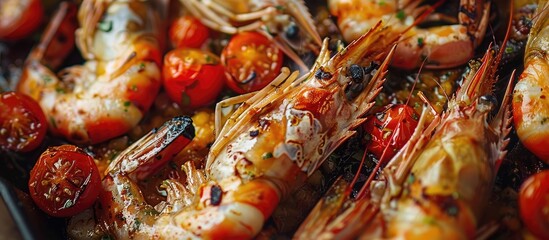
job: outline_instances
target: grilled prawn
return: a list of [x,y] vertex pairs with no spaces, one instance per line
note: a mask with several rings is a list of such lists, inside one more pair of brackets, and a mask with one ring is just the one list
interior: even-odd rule
[[76,43],[86,61],[85,65],[73,66],[63,70],[57,76],[51,68],[58,67],[74,40],[74,14],[70,7],[61,12],[50,24],[39,45],[33,49],[26,62],[17,90],[30,96],[39,102],[49,121],[50,130],[55,134],[63,136],[72,142],[94,144],[119,136],[136,126],[153,102],[161,84],[161,73],[159,68],[161,59],[160,38],[160,21],[155,11],[150,6],[150,2],[137,0],[127,1],[84,0],[79,10],[78,17],[81,26],[76,32]]
[[[147,177],[165,160],[183,147],[184,141],[170,144],[166,139],[172,139],[175,134],[169,130],[171,123],[151,133],[119,155],[110,165],[103,181],[103,192],[95,214],[99,219],[99,225],[115,238],[159,238],[163,239],[186,238],[228,238],[247,239],[255,236],[272,213],[282,198],[301,185],[306,178],[318,167],[337,146],[354,134],[353,128],[360,125],[365,119],[360,117],[370,109],[376,96],[380,91],[392,51],[388,54],[390,48],[400,37],[387,27],[377,26],[331,58],[326,39],[316,64],[310,72],[299,78],[297,72],[290,73],[288,69],[284,69],[279,77],[270,85],[246,100],[226,122],[210,150],[204,170],[197,170],[191,162],[184,163],[187,179],[186,184],[169,178],[164,183],[168,194],[166,203],[155,207],[145,203],[136,181]],[[360,66],[374,62],[382,61],[378,68],[365,68]],[[232,101],[225,101],[219,104],[228,104]]]
[[[426,58],[425,68],[449,68],[464,64],[473,57],[474,51],[483,39],[488,23],[490,12],[490,1],[476,0],[461,0],[457,24],[448,25],[425,28],[414,27],[405,35],[405,39],[397,48],[393,61],[391,65],[402,69],[413,69],[419,67]],[[420,6],[423,2],[419,0],[396,1],[392,0],[328,0],[330,11],[337,19],[338,25],[346,41],[352,41],[366,31],[379,20],[392,25],[397,29],[410,27],[416,21],[421,13],[427,6]]]
[[349,197],[352,187],[340,180],[331,191],[335,196],[324,198],[315,208],[297,233],[297,238],[343,239],[352,238],[377,239],[381,238],[402,239],[471,239],[475,237],[476,229],[491,191],[498,168],[506,152],[511,119],[510,106],[512,80],[509,81],[501,106],[497,110],[496,101],[492,94],[493,87],[496,82],[496,70],[504,48],[496,55],[490,47],[480,62],[470,61],[471,71],[467,74],[461,87],[449,102],[447,110],[424,128],[425,119],[427,115],[423,113],[415,133],[406,145],[387,165],[375,181],[367,182],[356,198]]
[[524,61],[525,65],[524,71],[520,76],[513,93],[513,111],[514,123],[518,137],[524,146],[542,160],[549,163],[549,151],[546,145],[548,139],[549,129],[549,102],[548,98],[549,94],[549,3],[547,0],[539,1],[538,9],[534,15],[534,22],[530,32],[525,51]]

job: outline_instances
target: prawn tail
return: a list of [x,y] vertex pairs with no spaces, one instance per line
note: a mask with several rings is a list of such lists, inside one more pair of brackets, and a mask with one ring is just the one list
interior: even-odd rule
[[47,26],[45,32],[42,36],[38,45],[33,48],[26,59],[21,78],[17,86],[17,91],[27,94],[36,100],[40,99],[43,91],[55,91],[59,80],[53,70],[61,66],[61,65],[72,49],[74,45],[74,32],[77,28],[76,19],[76,5],[68,2],[62,2],[59,6],[52,19]]

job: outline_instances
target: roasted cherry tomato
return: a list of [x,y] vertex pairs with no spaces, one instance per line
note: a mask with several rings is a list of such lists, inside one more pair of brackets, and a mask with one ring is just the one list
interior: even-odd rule
[[174,47],[179,48],[183,47],[196,48],[200,48],[209,37],[209,29],[200,22],[197,18],[190,16],[182,16],[173,21],[170,27],[169,32],[169,36],[172,43]]
[[224,70],[219,61],[218,57],[208,52],[196,49],[186,48],[178,48],[167,53],[164,59],[163,73],[164,77],[164,87],[171,100],[179,104],[183,107],[189,107],[193,108],[207,105],[215,101],[223,87],[224,83]]
[[367,150],[373,154],[380,159],[384,149],[388,147],[384,159],[390,159],[403,147],[410,138],[414,131],[418,123],[418,116],[412,107],[402,104],[397,104],[391,106],[383,111],[375,114],[375,116],[369,118],[364,125],[364,129],[370,138],[368,144]]
[[15,40],[23,38],[27,36],[31,33],[41,24],[44,12],[41,0],[2,0],[0,3],[0,39]]
[[0,146],[14,151],[25,152],[33,150],[41,144],[47,132],[47,126],[46,118],[39,104],[33,99],[23,94],[12,92],[8,92],[0,94]]
[[549,239],[549,211],[546,210],[549,208],[549,170],[545,170],[529,177],[522,185],[519,192],[519,205],[521,217],[527,228],[535,235],[541,239]]
[[74,215],[92,206],[98,197],[101,184],[99,173],[92,157],[76,146],[70,145],[61,145],[63,146],[50,147],[42,154],[30,173],[29,188],[30,195],[39,208],[51,216],[60,217],[66,217]]
[[228,44],[221,53],[221,60],[225,68],[227,82],[229,87],[236,92],[241,94],[259,90],[268,85],[274,78],[280,74],[283,60],[283,54],[281,50],[274,45],[269,39],[257,32],[242,32],[233,36]]

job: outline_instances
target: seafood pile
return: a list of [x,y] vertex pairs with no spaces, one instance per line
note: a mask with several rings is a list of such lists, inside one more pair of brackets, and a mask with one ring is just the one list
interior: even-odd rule
[[[490,1],[486,0],[423,1],[361,0],[293,1],[147,0],[17,1],[1,1],[0,22],[0,158],[7,167],[0,174],[32,199],[39,212],[60,221],[59,237],[73,239],[237,239],[294,238],[299,239],[400,238],[469,239],[549,238],[547,213],[549,190],[547,167],[549,153],[544,147],[547,117],[546,106],[549,39],[549,2],[545,0]],[[20,176],[14,178],[8,169],[16,169]]]

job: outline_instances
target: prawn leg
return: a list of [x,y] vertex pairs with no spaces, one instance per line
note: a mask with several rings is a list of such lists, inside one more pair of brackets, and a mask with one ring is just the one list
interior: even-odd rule
[[49,69],[57,69],[62,63],[67,56],[74,45],[75,41],[73,34],[77,28],[76,23],[76,6],[67,2],[62,2],[46,29],[38,45],[31,50],[23,68],[22,79],[32,79],[35,81],[24,81],[17,86],[17,91],[24,91],[21,89],[27,89],[26,94],[36,99],[47,89],[61,83],[58,77]]

